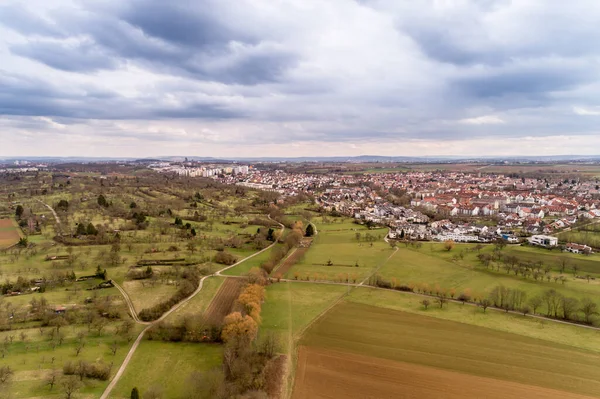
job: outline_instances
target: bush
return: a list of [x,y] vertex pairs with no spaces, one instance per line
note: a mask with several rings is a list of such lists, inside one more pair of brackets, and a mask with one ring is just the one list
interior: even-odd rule
[[218,251],[214,258],[214,262],[220,264],[226,265],[229,266],[235,264],[237,260],[237,258],[233,255],[223,250],[224,251]]
[[111,366],[102,362],[98,362],[92,363],[85,361],[80,361],[76,363],[71,362],[67,362],[63,367],[63,375],[78,375],[83,377],[105,381],[109,379],[111,371]]

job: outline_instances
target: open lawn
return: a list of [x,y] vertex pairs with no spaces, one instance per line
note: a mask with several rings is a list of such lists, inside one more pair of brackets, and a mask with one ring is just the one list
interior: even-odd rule
[[[565,345],[481,327],[420,315],[343,301],[315,323],[299,343],[312,349],[338,351],[363,356],[369,356],[376,363],[377,358],[408,363],[482,377],[579,394],[600,397],[600,353]],[[423,389],[419,378],[398,383],[397,389],[404,385],[404,390],[416,389],[411,397],[418,397],[419,390]],[[312,384],[298,373],[297,383]],[[319,372],[316,377],[328,378],[327,373]],[[362,373],[370,373],[370,367],[362,367]],[[329,385],[333,387],[341,382],[339,378]],[[464,392],[472,391],[473,387],[463,386]],[[336,395],[332,389],[330,397],[345,397]],[[540,397],[562,397],[557,395]],[[297,392],[304,392],[300,386]],[[476,398],[481,396],[473,395],[468,397]],[[387,386],[392,382],[385,380]]]
[[111,394],[111,398],[129,398],[133,387],[138,387],[142,396],[149,389],[154,387],[162,393],[162,397],[175,399],[184,397],[188,392],[186,389],[188,381],[192,373],[196,371],[203,372],[220,366],[222,359],[222,345],[206,344],[174,343],[144,340],[140,344],[124,374]]

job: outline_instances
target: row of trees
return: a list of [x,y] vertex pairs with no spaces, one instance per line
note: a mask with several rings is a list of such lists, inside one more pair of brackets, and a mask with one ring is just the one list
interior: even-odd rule
[[[502,285],[496,286],[487,294],[472,294],[470,289],[466,289],[460,293],[453,289],[443,289],[439,285],[431,286],[425,283],[421,284],[400,284],[394,279],[388,280],[377,275],[370,278],[369,284],[377,287],[424,294],[434,297],[434,301],[442,307],[450,300],[474,303],[481,307],[485,312],[487,308],[493,307],[509,311],[517,311],[526,314],[531,313],[578,323],[593,324],[595,317],[600,313],[597,303],[589,298],[580,299],[566,296],[554,289],[549,289],[539,295],[529,298],[526,291],[515,288],[509,288]],[[432,302],[427,298],[421,302],[426,309]]]

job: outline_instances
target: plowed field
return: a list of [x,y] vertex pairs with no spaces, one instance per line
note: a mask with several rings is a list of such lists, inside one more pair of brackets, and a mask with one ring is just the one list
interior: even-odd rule
[[210,324],[218,325],[222,324],[224,317],[231,312],[233,305],[239,294],[242,287],[245,283],[245,279],[235,278],[227,278],[221,286],[219,290],[211,302],[205,313],[205,320]]
[[309,248],[304,247],[300,247],[294,251],[295,252],[285,259],[279,268],[275,270],[274,274],[279,274],[284,275],[302,258]]
[[512,382],[476,376],[407,363],[318,348],[300,347],[293,399],[338,398],[385,398],[436,399],[440,398],[473,399],[485,398],[490,399],[516,398],[539,399],[581,399],[590,397],[556,390]]
[[[390,379],[390,384],[398,390],[408,390],[405,386],[414,386],[415,394],[407,397],[425,397],[428,391],[424,387],[439,378],[439,383],[451,392],[460,393],[458,386],[450,385],[448,375],[463,376],[460,385],[465,397],[468,390],[473,393],[470,397],[495,398],[504,397],[578,397],[569,395],[586,395],[600,398],[600,353],[544,340],[426,316],[348,302],[342,302],[329,311],[324,317],[312,325],[299,343],[316,351],[334,351],[348,354],[351,360],[354,355],[367,357],[371,359],[358,358],[357,365],[350,367],[352,361],[336,360],[330,356],[309,358],[305,367],[317,378],[330,379],[339,381],[339,390],[355,379],[359,382],[356,389],[363,383],[375,391],[377,384],[371,385],[370,372],[374,372],[373,379],[382,383]],[[409,373],[403,368],[388,362],[402,362],[428,371],[405,380],[403,376],[393,377],[400,373]],[[526,386],[532,393],[499,396],[502,388]],[[389,365],[392,371],[373,367],[365,362]],[[305,377],[306,384],[319,384],[311,378]],[[366,381],[361,381],[356,373],[363,374]],[[304,392],[299,378],[299,392]],[[561,391],[559,396],[553,395],[552,391]],[[405,371],[393,371],[396,366]],[[489,390],[482,387],[489,383]],[[427,374],[441,375],[435,378]],[[370,396],[366,389],[362,394]],[[472,381],[474,388],[467,386]],[[437,397],[433,392],[428,397]]]
[[19,233],[18,228],[12,220],[8,219],[0,219],[0,249],[8,247],[17,243],[21,237]]

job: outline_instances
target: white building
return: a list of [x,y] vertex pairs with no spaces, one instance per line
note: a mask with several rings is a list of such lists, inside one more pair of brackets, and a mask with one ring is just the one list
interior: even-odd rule
[[557,237],[542,235],[533,235],[533,236],[529,238],[529,240],[530,244],[545,247],[554,247],[558,245],[558,239]]

